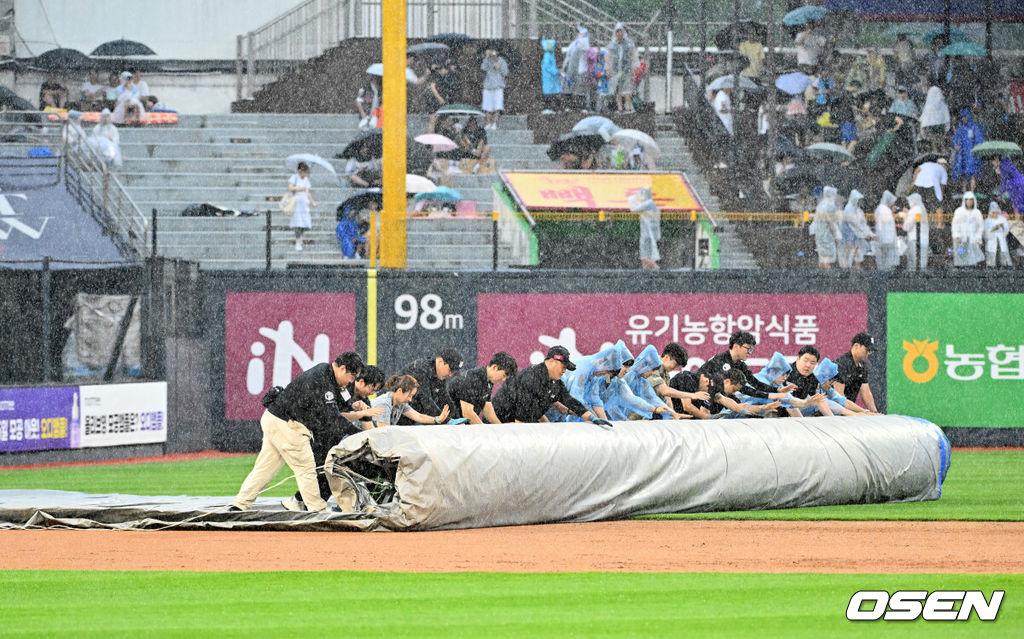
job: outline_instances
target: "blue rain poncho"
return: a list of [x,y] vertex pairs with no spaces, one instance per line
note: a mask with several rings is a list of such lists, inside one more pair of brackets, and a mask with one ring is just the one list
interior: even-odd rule
[[[606,386],[604,377],[596,374],[606,371],[618,372],[621,368],[623,362],[621,352],[616,346],[610,346],[595,354],[579,358],[575,362],[577,370],[569,371],[562,375],[562,380],[571,395],[590,409],[594,407],[603,407],[604,403],[600,394]],[[565,420],[579,420],[574,416],[566,416]]]
[[[826,357],[818,363],[813,372],[819,384],[822,385],[838,376],[838,368],[836,364]],[[836,414],[845,407],[846,402],[846,398],[831,386],[825,393],[826,398],[830,407]]]
[[554,51],[556,41],[552,39],[545,39],[540,42],[545,53],[544,53],[541,64],[542,86],[542,91],[544,95],[560,94],[560,89],[559,69],[556,61]]
[[[753,376],[763,382],[772,386],[776,386],[776,380],[780,376],[789,372],[792,368],[781,353],[776,351],[774,352],[767,365],[759,372]],[[743,403],[752,404],[766,404],[775,401],[764,398],[760,398],[743,395],[741,399]],[[782,406],[789,407],[789,403],[783,400]],[[725,411],[731,413],[727,408]]]
[[[603,394],[604,408],[610,419],[617,420],[626,420],[634,413],[646,418],[653,417],[655,408],[666,405],[656,395],[647,380],[640,376],[662,365],[657,350],[649,344],[636,359],[632,368],[621,378],[617,377],[610,380]],[[624,348],[624,344],[620,340],[619,345]]]

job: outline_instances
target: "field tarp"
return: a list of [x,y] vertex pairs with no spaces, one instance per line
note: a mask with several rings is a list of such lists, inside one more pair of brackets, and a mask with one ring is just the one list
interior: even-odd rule
[[617,422],[610,431],[588,423],[384,427],[345,438],[328,456],[329,479],[337,501],[348,512],[298,513],[283,509],[278,498],[261,497],[247,512],[226,512],[231,497],[96,495],[55,490],[0,490],[0,528],[80,528],[212,530],[427,530],[620,519],[643,514],[743,510],[938,499],[950,460],[948,442],[938,427],[924,420],[900,416]]

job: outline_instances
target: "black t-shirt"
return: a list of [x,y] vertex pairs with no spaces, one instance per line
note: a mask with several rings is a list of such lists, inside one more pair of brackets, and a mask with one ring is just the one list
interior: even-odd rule
[[462,414],[461,401],[471,404],[478,415],[483,409],[486,403],[491,401],[491,396],[494,385],[487,380],[486,366],[466,371],[450,380],[448,384],[448,393],[451,399],[451,415],[455,418],[466,416]]
[[805,377],[796,370],[794,361],[793,367],[789,372],[786,378],[786,383],[796,384],[797,388],[791,392],[793,396],[802,399],[809,397],[818,393],[818,381],[813,372]]
[[746,395],[762,399],[767,399],[769,393],[778,392],[775,387],[756,378],[744,361],[733,361],[729,351],[724,351],[711,358],[700,368],[699,372],[705,374],[710,380],[724,379],[725,372],[733,368],[741,370],[746,378],[746,386],[740,391]]
[[862,385],[868,383],[868,376],[869,370],[867,361],[859,365],[855,363],[850,352],[846,352],[835,360],[838,368],[838,373],[836,381],[845,385],[844,390],[844,395],[848,400],[856,402]]
[[[447,390],[446,380],[442,380],[437,377],[434,356],[414,361],[399,372],[400,375],[410,375],[416,379],[419,384],[419,389],[413,397],[410,403],[411,408],[422,414],[433,417],[439,416],[444,405],[451,403]],[[416,423],[403,416],[399,424],[412,424]]]
[[268,408],[269,412],[281,419],[297,421],[305,426],[316,440],[337,442],[348,435],[361,431],[341,415],[340,405],[346,401],[342,398],[343,389],[337,383],[330,363],[321,363],[302,373],[286,386]]
[[495,396],[492,403],[498,418],[504,423],[517,421],[531,423],[538,422],[556,401],[566,406],[574,415],[581,416],[590,409],[571,396],[561,379],[550,380],[545,362],[536,365],[520,370],[516,376],[507,380],[501,387]]
[[[681,371],[674,376],[668,381],[668,385],[672,388],[681,392],[694,393],[699,392],[700,377],[700,373],[692,371]],[[673,411],[679,413],[684,413],[685,411],[681,398],[672,398]],[[708,403],[702,400],[689,400],[696,406],[702,406],[707,407]]]
[[724,406],[717,401],[720,395],[727,397],[738,403],[740,403],[736,396],[725,393],[724,384],[724,378],[720,377],[712,377],[709,382],[708,391],[711,398],[708,404],[709,413],[713,415],[722,411]]

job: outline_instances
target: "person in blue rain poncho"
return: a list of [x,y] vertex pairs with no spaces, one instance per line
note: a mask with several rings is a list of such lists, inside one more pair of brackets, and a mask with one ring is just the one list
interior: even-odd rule
[[814,369],[814,375],[819,384],[819,390],[824,394],[830,409],[834,415],[842,415],[871,414],[868,410],[849,400],[832,387],[838,375],[838,366],[825,356]]
[[[962,180],[961,189],[973,191],[976,185],[976,178],[980,173],[982,164],[980,159],[972,153],[973,147],[984,142],[984,137],[981,127],[975,122],[969,109],[963,109],[960,114],[957,126],[952,137],[953,157],[953,163],[950,178],[955,181]],[[968,177],[970,185],[969,190],[967,186]]]
[[[576,369],[563,373],[562,380],[571,395],[601,419],[608,419],[601,394],[606,387],[609,378],[618,374],[623,365],[622,351],[614,345],[603,349],[596,354],[575,359]],[[550,421],[579,421],[579,417],[569,414],[562,414],[558,407],[547,412],[547,416]]]
[[541,43],[544,53],[541,64],[543,113],[553,113],[560,109],[560,96],[561,90],[560,71],[555,58],[555,49],[556,41],[552,39],[543,39]]
[[673,412],[657,394],[647,379],[662,363],[658,350],[652,345],[648,345],[635,360],[629,369],[620,371],[620,375],[610,379],[603,395],[605,410],[612,420],[628,420],[642,418],[650,419],[658,415],[665,419],[684,419],[690,416]]

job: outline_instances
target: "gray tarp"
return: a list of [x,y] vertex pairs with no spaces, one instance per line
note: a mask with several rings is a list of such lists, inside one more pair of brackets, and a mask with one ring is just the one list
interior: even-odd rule
[[49,527],[158,529],[171,525],[177,529],[318,530],[420,530],[613,519],[652,513],[719,511],[938,499],[949,462],[949,444],[939,428],[920,419],[900,416],[617,422],[611,431],[585,423],[385,427],[345,438],[331,453],[345,459],[330,480],[340,504],[357,506],[357,513],[292,513],[281,508],[279,499],[261,498],[245,513],[224,512],[232,497],[148,497],[33,490],[0,490],[0,527]]
[[[617,422],[611,431],[586,423],[397,427],[380,428],[344,439],[327,458],[342,458],[330,480],[339,504],[375,513],[386,528],[419,530],[616,519],[643,514],[743,510],[938,499],[949,460],[949,443],[939,428],[926,421],[902,416]],[[375,504],[366,488],[370,481],[348,479],[355,473],[372,480],[376,465],[384,479],[393,476],[395,497]]]

